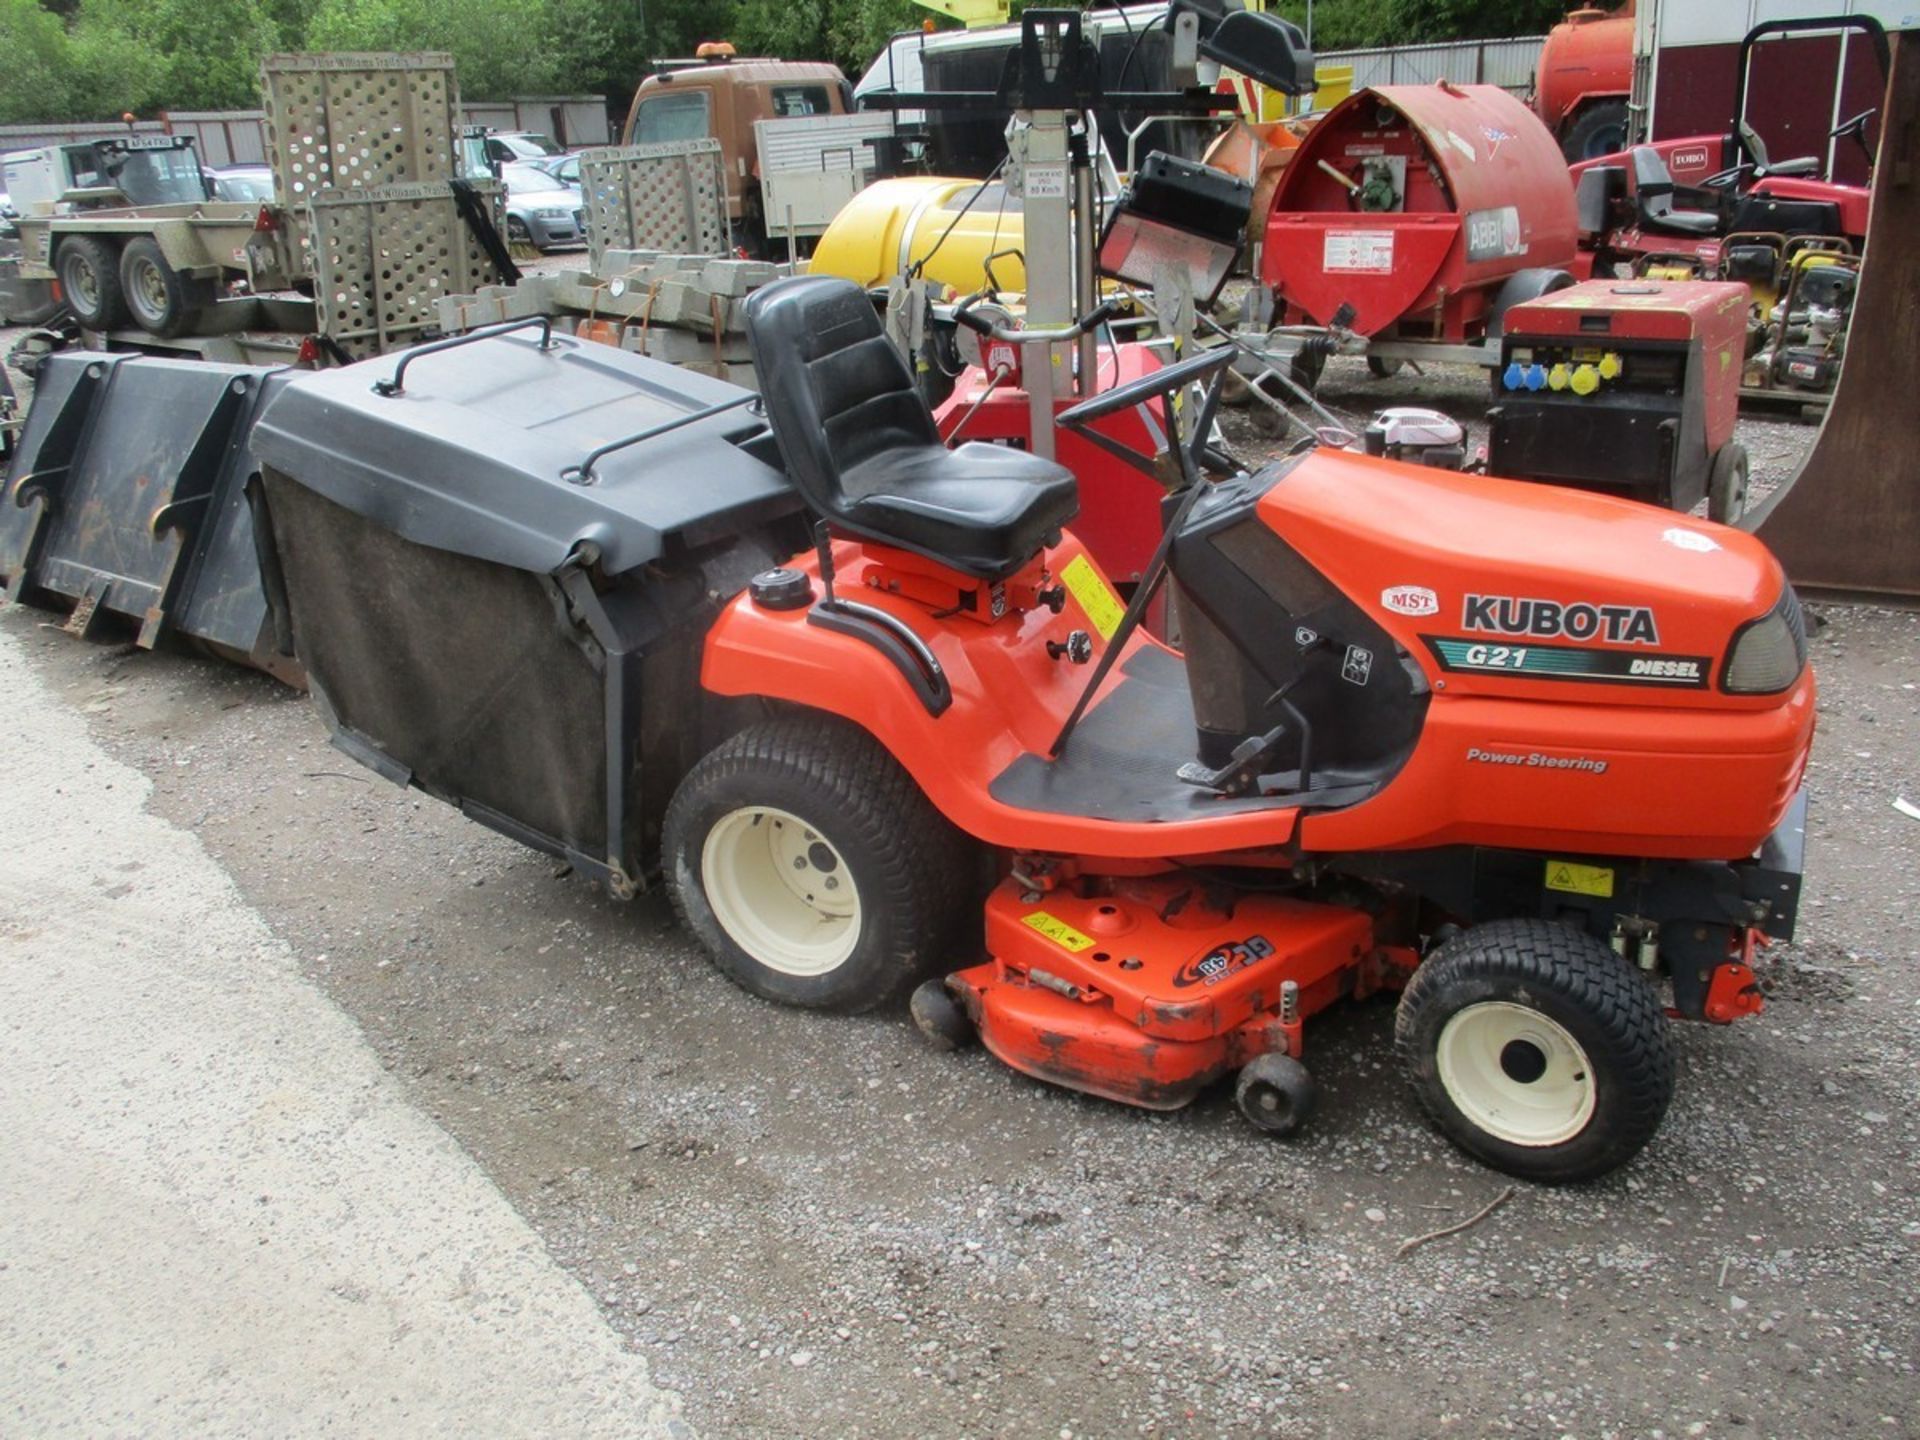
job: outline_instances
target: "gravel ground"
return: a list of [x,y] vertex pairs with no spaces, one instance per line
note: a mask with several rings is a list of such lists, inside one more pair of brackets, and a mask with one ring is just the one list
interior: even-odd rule
[[[1830,606],[1813,646],[1823,688],[1803,939],[1762,962],[1768,1012],[1733,1028],[1679,1028],[1680,1092],[1663,1131],[1643,1157],[1605,1181],[1568,1191],[1525,1187],[1478,1228],[1396,1260],[1402,1239],[1472,1216],[1505,1184],[1430,1132],[1390,1066],[1390,1001],[1317,1019],[1308,1045],[1325,1101],[1308,1135],[1284,1144],[1254,1134],[1219,1094],[1171,1117],[1139,1113],[1030,1083],[980,1053],[931,1053],[899,1014],[848,1020],[788,1012],[746,997],[715,974],[656,897],[622,905],[432,801],[389,787],[332,751],[307,703],[262,677],[196,658],[70,641],[29,610],[0,617],[108,751],[153,778],[152,809],[194,830],[316,981],[358,1021],[386,1065],[496,1181],[706,1433],[762,1436],[1237,1435],[1920,1436],[1920,1045],[1920,880],[1913,863],[1920,827],[1891,804],[1920,792],[1920,615]],[[1382,383],[1341,362],[1328,370],[1326,396],[1360,415],[1391,398],[1472,409],[1485,393],[1473,372]],[[1782,466],[1810,428],[1772,425],[1756,433]]]

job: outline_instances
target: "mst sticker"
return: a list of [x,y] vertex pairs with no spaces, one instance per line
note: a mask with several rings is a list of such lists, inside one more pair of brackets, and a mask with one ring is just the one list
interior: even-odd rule
[[1548,860],[1545,866],[1545,888],[1562,892],[1610,899],[1613,895],[1615,873],[1612,868],[1584,865],[1562,860]]
[[1076,557],[1063,568],[1060,578],[1104,640],[1111,640],[1126,612],[1117,597],[1085,556]]
[[1323,269],[1354,273],[1392,274],[1394,251],[1394,236],[1392,231],[1329,231],[1324,238],[1323,253]]
[[1659,645],[1659,633],[1653,612],[1647,607],[1562,601],[1469,593],[1464,600],[1462,624],[1466,630],[1543,639],[1564,638],[1579,641],[1602,639],[1610,643]]
[[1684,689],[1705,689],[1710,681],[1709,657],[1658,654],[1537,644],[1494,644],[1458,637],[1422,637],[1444,669],[1451,671],[1522,674],[1528,678],[1581,680],[1639,684]]
[[1696,553],[1709,553],[1720,549],[1718,542],[1701,532],[1681,527],[1671,527],[1661,532],[1663,541],[1680,549]]
[[1023,923],[1068,951],[1078,953],[1090,948],[1096,943],[1093,939],[1068,924],[1063,920],[1046,911],[1036,911],[1021,917]]
[[1436,592],[1428,587],[1411,585],[1400,585],[1383,590],[1380,597],[1382,608],[1397,614],[1413,617],[1429,616],[1439,613],[1439,602]]
[[1199,958],[1186,963],[1174,977],[1173,984],[1180,989],[1196,985],[1211,986],[1272,956],[1275,952],[1273,945],[1264,936],[1254,935],[1242,941],[1220,945]]

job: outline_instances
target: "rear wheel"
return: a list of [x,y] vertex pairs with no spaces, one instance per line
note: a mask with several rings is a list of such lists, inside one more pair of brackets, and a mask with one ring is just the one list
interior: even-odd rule
[[173,338],[191,329],[200,310],[213,301],[211,285],[182,275],[169,264],[156,240],[142,236],[128,243],[120,259],[120,279],[127,306],[136,325],[160,338]]
[[787,1004],[848,1012],[865,1011],[894,999],[949,955],[969,877],[969,846],[873,737],[838,719],[807,716],[767,722],[736,735],[697,764],[680,785],[666,815],[662,860],[678,911],[721,971],[752,993]]
[[1664,1015],[1651,985],[1602,942],[1567,927],[1539,920],[1506,920],[1473,927],[1434,952],[1417,970],[1401,998],[1394,1031],[1403,1069],[1424,1107],[1453,1142],[1493,1166],[1526,1179],[1558,1184],[1605,1174],[1635,1155],[1656,1132],[1673,1093],[1674,1068]]
[[1734,525],[1738,523],[1747,510],[1749,490],[1749,459],[1743,445],[1730,440],[1713,458],[1708,487],[1708,517],[1721,524]]
[[83,329],[103,331],[122,327],[128,319],[128,310],[120,279],[118,254],[114,245],[103,237],[80,235],[61,240],[54,264],[67,306]]
[[1629,110],[1625,100],[1599,102],[1586,108],[1568,130],[1562,142],[1563,153],[1569,162],[1578,162],[1626,150]]

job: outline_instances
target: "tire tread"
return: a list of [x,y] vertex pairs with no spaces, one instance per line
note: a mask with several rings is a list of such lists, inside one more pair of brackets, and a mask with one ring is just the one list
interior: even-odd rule
[[1484,922],[1447,941],[1421,964],[1402,994],[1395,1024],[1395,1047],[1402,1069],[1428,1113],[1456,1142],[1482,1158],[1513,1168],[1486,1147],[1463,1135],[1435,1099],[1440,1089],[1430,1056],[1420,1043],[1429,1010],[1446,1004],[1449,993],[1478,979],[1535,987],[1560,997],[1617,1041],[1610,1076],[1620,1102],[1608,1108],[1625,1118],[1597,1144],[1582,1145],[1585,1135],[1567,1143],[1582,1153],[1561,1164],[1550,1161],[1527,1177],[1557,1182],[1590,1178],[1611,1170],[1638,1152],[1657,1131],[1674,1091],[1675,1060],[1664,1011],[1653,985],[1593,937],[1556,922],[1524,918]]

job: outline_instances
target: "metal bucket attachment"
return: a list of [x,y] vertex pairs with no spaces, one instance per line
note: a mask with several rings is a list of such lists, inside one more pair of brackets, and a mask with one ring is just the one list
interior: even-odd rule
[[124,617],[139,626],[137,643],[150,649],[170,630],[297,684],[298,674],[274,653],[245,488],[254,468],[246,445],[256,416],[285,380],[266,368],[126,356],[63,354],[48,357],[38,376],[35,400],[9,469],[0,519],[0,574],[6,598],[73,608],[66,629],[83,636],[103,611]]

